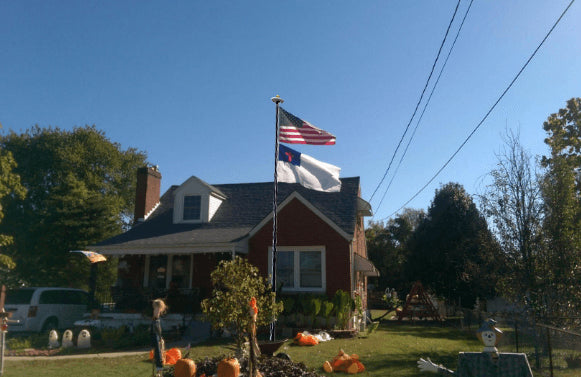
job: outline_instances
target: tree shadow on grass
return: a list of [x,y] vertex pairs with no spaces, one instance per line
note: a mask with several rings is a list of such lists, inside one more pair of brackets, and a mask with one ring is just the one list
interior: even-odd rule
[[424,326],[395,323],[391,323],[389,324],[382,324],[381,328],[390,333],[404,336],[409,335],[421,338],[441,339],[443,338],[453,340],[476,340],[475,333],[465,332],[454,328],[444,327],[438,325],[428,324]]

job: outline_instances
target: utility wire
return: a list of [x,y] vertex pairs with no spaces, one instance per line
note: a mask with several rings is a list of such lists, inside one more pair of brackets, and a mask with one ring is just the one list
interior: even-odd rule
[[397,174],[410,145],[414,137],[420,123],[428,106],[441,77],[444,70],[458,38],[471,7],[474,0],[471,0],[465,13],[457,32],[453,42],[450,48],[445,60],[440,70],[437,78],[428,98],[425,103],[421,114],[416,123],[416,125],[413,131],[395,170],[381,199],[377,207],[376,212],[378,212],[381,206],[386,195],[392,184],[394,179]]
[[373,192],[369,200],[370,203],[375,194],[385,179],[389,171],[394,159],[409,128],[417,111],[422,100],[431,78],[441,52],[446,40],[449,31],[458,9],[461,0],[458,0],[457,4],[452,17],[449,24],[445,35],[440,46],[438,53],[434,62],[432,66],[431,71],[417,103],[414,111],[403,133],[393,154],[386,170],[381,180]]
[[381,221],[386,220],[397,213],[419,195],[447,166],[460,151],[468,141],[480,127],[509,90],[520,76],[542,46],[567,12],[575,1],[576,0],[571,0],[571,1],[550,29],[534,51],[510,83],[495,102],[477,125],[451,156],[444,164],[430,179],[426,184],[398,209],[385,218],[381,219]]

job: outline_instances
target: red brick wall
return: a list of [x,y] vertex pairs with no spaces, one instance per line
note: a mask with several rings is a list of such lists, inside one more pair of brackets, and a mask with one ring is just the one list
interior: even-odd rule
[[[277,218],[278,222],[277,246],[311,246],[324,245],[326,252],[326,286],[328,295],[333,295],[338,288],[350,292],[351,275],[349,255],[349,242],[339,234],[301,202],[296,198],[279,211]],[[268,250],[272,245],[272,219],[249,240],[249,248],[248,261],[258,267],[264,276],[268,276]]]

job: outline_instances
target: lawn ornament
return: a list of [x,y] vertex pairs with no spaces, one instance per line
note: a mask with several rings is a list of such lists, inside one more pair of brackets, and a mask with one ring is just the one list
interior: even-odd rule
[[240,364],[236,358],[226,358],[219,362],[217,368],[217,377],[238,377],[240,373]]
[[49,337],[48,341],[49,345],[49,348],[53,349],[54,348],[59,348],[60,346],[58,339],[58,334],[56,330],[51,330],[49,333]]
[[365,369],[364,365],[359,361],[359,356],[356,354],[349,355],[340,349],[338,354],[331,362],[327,361],[323,364],[323,368],[327,373],[338,372],[343,372],[351,374],[355,374],[364,371]]
[[263,377],[258,368],[258,358],[261,354],[260,350],[258,346],[256,335],[256,323],[258,310],[256,298],[252,297],[249,303],[249,311],[250,317],[249,332],[250,336],[249,343],[249,351],[248,368],[250,377]]
[[196,371],[196,366],[195,362],[191,359],[187,358],[183,358],[178,360],[175,364],[174,371],[174,377],[195,377]]
[[294,339],[295,343],[301,346],[311,346],[318,345],[319,341],[316,336],[306,333],[298,332]]
[[160,316],[166,312],[167,308],[166,304],[163,300],[158,298],[152,302],[153,311],[153,315],[152,320],[150,327],[150,331],[151,341],[153,349],[153,354],[154,364],[155,370],[154,375],[160,375],[163,368],[164,362],[163,355],[164,357],[164,341],[162,335],[162,329],[161,325]]
[[77,340],[77,348],[82,349],[87,349],[91,348],[91,336],[90,332],[86,329],[83,329],[79,334]]
[[73,347],[73,332],[69,329],[68,329],[63,333],[62,342],[62,347],[64,348],[68,348]]
[[496,347],[502,335],[502,331],[495,327],[496,322],[492,319],[487,319],[477,331],[477,336],[483,343],[485,347],[481,353],[473,352],[459,352],[458,372],[455,372],[447,369],[441,365],[437,365],[428,358],[426,359],[421,358],[417,363],[421,372],[426,371],[445,375],[461,377],[533,377],[526,355],[521,353],[499,353]]

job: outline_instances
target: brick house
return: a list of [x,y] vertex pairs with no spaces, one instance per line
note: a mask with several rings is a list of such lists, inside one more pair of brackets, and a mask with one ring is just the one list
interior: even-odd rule
[[[172,186],[160,197],[161,173],[154,167],[138,169],[135,211],[135,225],[128,231],[91,247],[105,255],[118,257],[118,281],[112,296],[121,308],[141,308],[151,297],[175,293],[181,296],[176,305],[189,305],[184,297],[193,297],[192,302],[208,296],[211,289],[210,274],[220,260],[243,256],[256,266],[264,276],[269,276],[272,257],[272,212],[273,182],[211,185],[194,176],[178,186]],[[367,276],[377,276],[377,270],[367,258],[363,217],[371,215],[371,206],[360,197],[359,177],[341,179],[342,187],[340,192],[326,193],[307,189],[297,184],[278,183],[277,283],[283,282],[283,293],[288,294],[309,292],[331,296],[339,289],[352,293],[357,291],[366,299]]]

